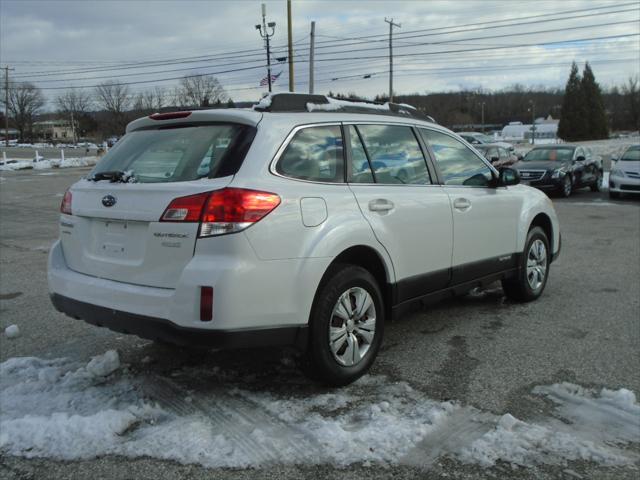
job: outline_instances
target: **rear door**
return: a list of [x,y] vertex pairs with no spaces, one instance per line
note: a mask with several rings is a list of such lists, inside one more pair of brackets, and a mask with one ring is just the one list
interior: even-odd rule
[[445,287],[449,284],[453,237],[451,209],[448,196],[442,187],[433,183],[419,140],[411,126],[376,124],[344,125],[348,156],[348,171],[349,185],[357,200],[359,207],[371,226],[377,239],[388,252],[393,262],[397,281],[397,301],[401,302]]
[[[243,153],[235,148],[250,127],[227,125],[204,125],[169,129],[140,131],[127,134],[99,163],[87,179],[81,180],[70,189],[72,215],[62,215],[60,221],[60,239],[67,264],[72,270],[92,276],[140,285],[168,288],[174,288],[183,269],[193,256],[199,226],[198,222],[159,222],[165,209],[176,198],[224,188],[233,178],[229,162],[238,162],[238,156]],[[115,171],[126,172],[122,175],[111,174]]]
[[460,283],[513,267],[516,259],[517,227],[523,200],[516,187],[491,187],[492,171],[483,159],[453,136],[446,133],[426,128],[419,128],[421,133],[428,144],[435,159],[446,192],[451,201],[453,217],[453,239],[452,284]]

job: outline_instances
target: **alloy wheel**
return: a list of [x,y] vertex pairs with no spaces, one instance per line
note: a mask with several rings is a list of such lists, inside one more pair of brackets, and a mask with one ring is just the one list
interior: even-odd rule
[[546,247],[543,241],[539,239],[537,239],[532,242],[527,255],[527,280],[531,289],[534,291],[540,289],[544,282],[547,268],[547,256]]
[[353,366],[359,363],[366,355],[375,337],[376,319],[376,309],[372,296],[363,288],[354,286],[340,295],[332,311],[332,317],[329,323],[329,346],[334,358],[342,366]]

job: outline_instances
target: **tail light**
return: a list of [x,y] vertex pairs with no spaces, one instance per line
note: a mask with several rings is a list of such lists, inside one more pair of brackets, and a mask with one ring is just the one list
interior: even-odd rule
[[163,214],[160,221],[177,222],[200,222],[199,238],[237,232],[242,230],[259,221],[279,205],[281,200],[278,195],[266,192],[235,188],[227,188],[217,191],[177,198],[172,201]]
[[60,206],[60,212],[64,214],[71,215],[72,215],[72,211],[71,207],[72,203],[72,193],[68,190],[67,190],[64,195]]

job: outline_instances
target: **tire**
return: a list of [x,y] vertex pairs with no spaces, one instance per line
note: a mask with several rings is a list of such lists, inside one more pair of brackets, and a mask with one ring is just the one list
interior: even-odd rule
[[620,193],[618,192],[609,191],[609,197],[612,199],[616,199],[620,198]]
[[566,175],[563,180],[563,184],[560,188],[560,195],[564,198],[569,198],[573,190],[573,184],[572,179],[570,175]]
[[[381,291],[374,277],[366,270],[358,266],[341,264],[333,268],[319,287],[312,309],[309,325],[309,344],[301,365],[304,373],[309,377],[331,386],[342,386],[352,383],[367,372],[375,360],[383,338],[385,314]],[[366,302],[369,306],[360,316],[354,307],[358,305],[358,299],[365,300],[364,291],[372,302]],[[334,344],[335,351],[330,345],[331,334],[335,337]],[[360,359],[355,359],[353,352],[357,352],[361,355]],[[349,304],[338,303],[349,298]],[[343,330],[345,335],[339,335]]]
[[[505,295],[509,298],[521,302],[528,302],[537,299],[543,292],[548,278],[550,257],[551,253],[549,250],[549,241],[543,229],[539,227],[532,227],[529,232],[517,274],[514,278],[502,280],[502,284]],[[540,251],[540,245],[545,248]]]
[[599,192],[601,188],[602,176],[602,172],[598,171],[595,182],[590,186],[591,191],[594,192]]

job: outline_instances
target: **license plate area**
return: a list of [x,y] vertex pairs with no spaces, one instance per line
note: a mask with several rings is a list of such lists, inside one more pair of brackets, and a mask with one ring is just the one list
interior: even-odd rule
[[91,229],[93,241],[90,243],[93,245],[90,255],[104,260],[108,260],[120,262],[140,262],[144,257],[144,248],[148,227],[146,222],[129,221],[108,219],[93,219]]

